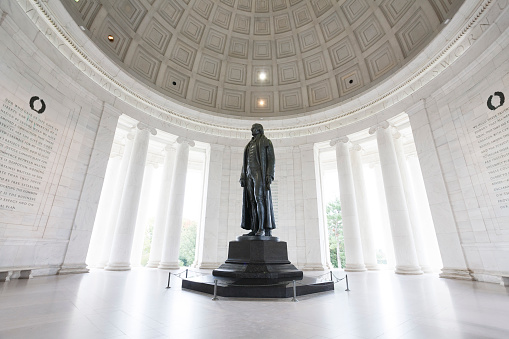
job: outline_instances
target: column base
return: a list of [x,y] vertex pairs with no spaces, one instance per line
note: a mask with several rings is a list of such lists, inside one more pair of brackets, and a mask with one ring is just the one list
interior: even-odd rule
[[366,269],[370,271],[377,271],[382,269],[378,266],[380,265],[374,264],[365,264]]
[[89,269],[88,269],[86,264],[78,264],[76,265],[62,265],[58,272],[58,275],[72,274],[89,273]]
[[426,265],[424,266],[420,266],[422,271],[425,273],[433,273],[433,271],[431,267],[432,266]]
[[131,267],[129,263],[109,263],[104,269],[104,270],[113,271],[124,271],[131,270]]
[[314,263],[307,263],[309,264],[305,264],[304,267],[301,268],[301,270],[306,271],[326,271],[328,270],[326,266],[322,264]]
[[365,265],[361,264],[346,264],[344,271],[347,272],[362,272],[366,271],[366,269]]
[[148,268],[156,268],[158,267],[160,262],[158,261],[149,261],[146,265],[145,267]]
[[451,279],[466,280],[471,281],[475,280],[472,276],[470,271],[465,269],[466,270],[460,269],[452,269],[442,268],[442,272],[439,275],[439,277],[444,278]]
[[160,262],[160,264],[158,266],[159,270],[160,269],[177,270],[180,269],[178,262],[169,263],[165,262]]
[[396,274],[409,275],[419,275],[423,274],[423,272],[419,266],[396,266],[395,272]]
[[198,269],[213,269],[218,268],[221,264],[222,263],[214,262],[203,262],[196,265],[197,270]]

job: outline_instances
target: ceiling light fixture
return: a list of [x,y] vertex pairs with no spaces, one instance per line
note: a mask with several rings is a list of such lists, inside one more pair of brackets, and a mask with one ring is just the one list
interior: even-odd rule
[[265,105],[265,101],[262,99],[261,98],[258,102],[258,106],[260,107],[264,107]]
[[268,75],[264,72],[260,72],[258,76],[259,80],[263,81],[266,80],[267,76]]
[[114,37],[112,35],[108,35],[107,39],[111,42],[115,41],[114,40]]

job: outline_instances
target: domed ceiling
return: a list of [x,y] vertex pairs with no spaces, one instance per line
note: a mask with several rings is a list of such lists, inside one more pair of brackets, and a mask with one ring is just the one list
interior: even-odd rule
[[67,7],[78,23],[104,52],[135,78],[177,102],[210,113],[244,118],[263,117],[281,117],[311,112],[333,106],[366,90],[397,70],[426,46],[442,27],[441,23],[451,16],[463,0],[205,0],[68,0]]

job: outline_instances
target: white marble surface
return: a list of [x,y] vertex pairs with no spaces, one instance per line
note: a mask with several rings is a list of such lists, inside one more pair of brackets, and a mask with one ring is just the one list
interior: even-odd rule
[[362,244],[364,263],[367,269],[372,270],[378,269],[374,239],[375,235],[372,224],[371,217],[372,211],[368,203],[367,197],[368,193],[365,182],[364,176],[363,165],[361,157],[363,150],[359,144],[354,144],[350,150],[352,174],[354,184],[358,218]]
[[[456,338],[469,339],[487,338],[500,339],[509,336],[509,288],[493,284],[440,279],[436,275],[402,276],[387,271],[348,273],[351,292],[346,292],[344,281],[337,283],[334,291],[300,297],[297,304],[290,299],[250,299],[220,298],[213,302],[210,295],[182,290],[180,279],[172,277],[170,289],[166,289],[167,271],[152,269],[135,269],[127,272],[108,272],[94,269],[88,274],[44,277],[0,283],[0,337],[12,339],[38,338],[47,339],[179,338],[186,339],[219,338],[307,338],[311,339],[336,338],[361,339],[427,339],[431,338],[446,339]],[[320,275],[319,271],[310,275]]]
[[165,154],[162,177],[161,188],[158,201],[157,210],[154,223],[154,227],[150,250],[149,259],[147,266],[154,268],[158,266],[161,259],[166,222],[169,205],[168,206],[169,198],[169,193],[171,189],[172,180],[176,149],[171,145],[167,145],[165,148]]
[[130,262],[131,252],[135,231],[141,193],[142,188],[150,134],[156,135],[156,131],[143,124],[138,124],[136,134],[130,159],[119,209],[119,214],[114,234],[109,261],[105,269],[110,270],[126,270],[130,269]]
[[403,187],[408,209],[408,215],[409,215],[415,248],[419,264],[423,272],[428,273],[432,272],[428,257],[428,251],[425,245],[424,239],[423,228],[419,214],[415,194],[406,159],[400,133],[396,132],[394,140],[395,151],[400,171]]
[[175,164],[173,168],[172,182],[169,197],[165,231],[163,241],[163,249],[161,259],[158,267],[166,269],[179,269],[178,259],[180,244],[180,237],[182,228],[183,212],[183,206],[186,188],[186,181],[188,165],[189,151],[189,147],[194,145],[193,141],[179,136],[175,160]]
[[349,139],[345,137],[338,140],[331,141],[331,146],[336,146],[336,156],[341,207],[341,212],[344,238],[345,256],[346,265],[345,266],[345,271],[362,271],[366,270],[363,255],[363,248],[361,238],[355,189],[348,143]]
[[382,174],[389,218],[390,220],[391,232],[394,248],[396,264],[396,272],[403,274],[422,274],[414,245],[413,237],[404,190],[393,141],[390,124],[386,121],[371,129],[370,133],[376,133],[378,147]]

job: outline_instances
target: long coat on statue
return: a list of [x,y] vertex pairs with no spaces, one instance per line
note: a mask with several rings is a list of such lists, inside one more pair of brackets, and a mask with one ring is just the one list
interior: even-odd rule
[[[274,151],[272,143],[266,136],[262,134],[257,137],[253,137],[244,150],[242,171],[241,176],[241,181],[247,183],[243,189],[243,202],[242,213],[241,228],[248,230],[254,230],[258,225],[252,225],[252,211],[251,200],[249,199],[247,186],[248,184],[247,165],[248,157],[248,147],[251,142],[256,142],[256,155],[261,168],[262,173],[263,187],[266,187],[265,177],[269,174],[273,180],[274,179],[275,159]],[[272,229],[276,228],[272,202],[271,191],[269,187],[269,191],[264,189],[265,214],[264,229]]]

